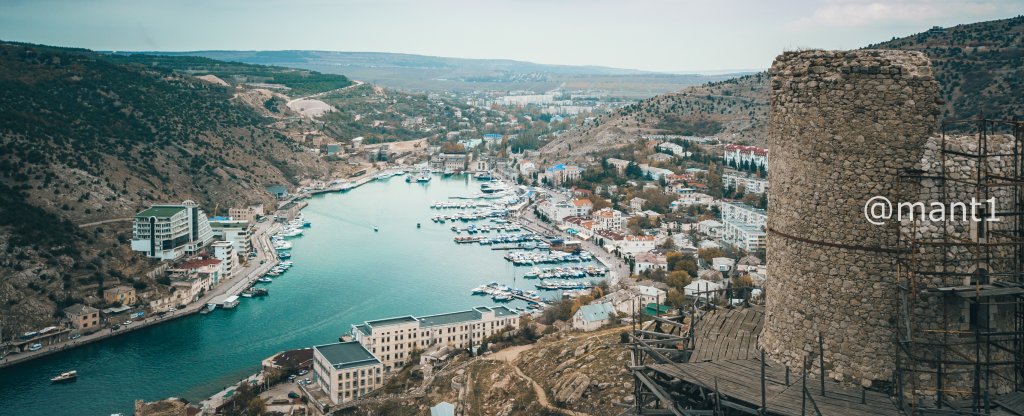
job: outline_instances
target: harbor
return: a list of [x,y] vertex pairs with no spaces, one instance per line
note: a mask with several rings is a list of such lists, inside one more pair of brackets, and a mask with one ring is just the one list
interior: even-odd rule
[[[0,370],[0,403],[34,403],[30,409],[18,409],[18,415],[49,415],[62,413],[61,403],[76,403],[78,414],[131,413],[133,399],[155,400],[176,395],[198,402],[254,373],[262,359],[276,352],[330,342],[349,330],[351,324],[383,316],[420,315],[499,304],[492,299],[472,294],[472,288],[491,281],[513,288],[535,291],[542,301],[553,300],[570,291],[535,289],[538,279],[524,278],[534,267],[513,265],[490,245],[453,243],[451,224],[436,224],[429,220],[440,211],[430,208],[433,202],[474,194],[482,182],[464,175],[443,176],[435,173],[429,183],[407,183],[399,176],[373,181],[344,193],[327,193],[307,198],[301,214],[313,224],[300,235],[283,240],[291,244],[290,259],[294,266],[268,283],[252,283],[278,264],[269,260],[251,280],[240,279],[221,286],[222,292],[240,296],[234,309],[217,309],[203,316],[195,312],[207,309],[208,296],[193,312],[177,311],[174,320],[135,329],[128,333],[71,349],[52,352],[47,360],[34,360]],[[260,243],[275,251],[270,238],[286,225],[262,223]],[[75,383],[52,385],[49,378],[73,369],[79,374]],[[499,303],[524,311],[534,310],[526,299],[515,298]],[[268,296],[245,297],[243,293],[252,288],[268,288]],[[5,406],[0,415],[12,414],[13,408]],[[35,401],[30,398],[46,396],[53,400]]]

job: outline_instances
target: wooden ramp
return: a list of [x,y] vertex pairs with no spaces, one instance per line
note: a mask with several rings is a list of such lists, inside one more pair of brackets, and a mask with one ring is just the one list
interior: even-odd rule
[[725,309],[710,312],[694,325],[695,334],[694,339],[694,348],[689,360],[690,363],[743,359],[753,359],[759,356],[757,342],[764,319],[764,311],[762,307],[729,310]]

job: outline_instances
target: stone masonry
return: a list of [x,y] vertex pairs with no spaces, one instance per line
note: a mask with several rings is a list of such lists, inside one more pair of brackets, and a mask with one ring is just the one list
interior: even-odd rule
[[[916,189],[896,182],[900,171],[919,166],[927,140],[934,135],[939,111],[938,86],[933,77],[929,60],[919,52],[869,50],[847,51],[806,50],[781,54],[771,67],[772,87],[769,139],[769,170],[774,172],[769,197],[767,252],[768,273],[766,318],[760,341],[767,354],[792,368],[800,369],[806,356],[817,357],[819,333],[824,339],[825,372],[832,379],[869,386],[875,381],[890,381],[895,367],[896,258],[899,224],[871,225],[862,214],[865,202],[876,194],[900,201],[900,192],[916,193]],[[810,371],[820,371],[816,357]]]

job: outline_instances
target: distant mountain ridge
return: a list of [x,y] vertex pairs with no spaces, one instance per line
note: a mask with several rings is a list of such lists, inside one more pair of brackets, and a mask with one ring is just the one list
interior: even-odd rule
[[[626,144],[652,134],[694,134],[693,126],[703,126],[702,134],[719,136],[728,141],[761,145],[766,144],[769,77],[766,71],[729,80],[685,88],[679,91],[653,97],[599,118],[593,123],[575,128],[553,140],[542,148],[545,158],[551,160],[563,158],[577,159],[586,154]],[[1024,117],[1024,15],[1013,18],[933,29],[917,34],[872,45],[865,48],[912,50],[921,51],[931,58],[936,79],[940,85],[944,105],[941,120],[974,118],[982,114],[988,117],[1005,118]]]
[[212,50],[206,51],[172,52],[147,51],[143,52],[116,52],[120,54],[132,53],[174,56],[196,56],[226,61],[307,69],[330,74],[343,74],[352,78],[392,88],[423,91],[530,90],[538,93],[561,87],[584,89],[588,88],[608,90],[612,96],[647,97],[688,86],[728,79],[738,74],[703,75],[699,74],[677,74],[596,66],[551,65],[504,59],[485,59],[451,58],[409,54],[370,52],[343,52],[294,50],[272,51],[237,51]]

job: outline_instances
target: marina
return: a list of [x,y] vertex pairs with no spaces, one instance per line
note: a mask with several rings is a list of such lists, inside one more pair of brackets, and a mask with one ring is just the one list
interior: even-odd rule
[[[60,403],[77,403],[77,414],[131,413],[134,399],[154,400],[176,395],[197,402],[255,372],[263,358],[282,350],[307,347],[335,340],[355,323],[386,316],[444,313],[454,309],[501,304],[518,311],[538,310],[542,305],[518,297],[493,299],[470,293],[474,286],[493,281],[509,287],[535,291],[544,303],[574,293],[570,290],[541,290],[530,286],[540,281],[523,279],[534,267],[515,266],[489,245],[453,243],[450,226],[427,221],[437,213],[431,203],[473,193],[481,183],[466,175],[436,176],[426,185],[406,182],[400,177],[372,181],[347,193],[327,193],[309,198],[302,214],[312,224],[299,236],[289,238],[292,265],[286,272],[247,289],[272,288],[273,295],[240,297],[235,308],[190,315],[50,355],[46,360],[35,360],[0,369],[0,403],[34,403],[31,408],[17,409],[0,405],[0,415],[51,415],[65,412]],[[72,368],[84,375],[76,382],[52,386],[50,378]],[[45,396],[52,400],[36,401],[31,398]],[[404,261],[391,261],[398,254]],[[482,279],[480,270],[490,273]]]

